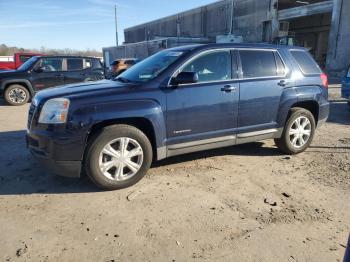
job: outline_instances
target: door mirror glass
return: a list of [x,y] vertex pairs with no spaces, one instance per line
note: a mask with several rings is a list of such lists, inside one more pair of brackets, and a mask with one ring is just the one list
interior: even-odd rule
[[198,81],[198,74],[195,72],[181,72],[174,78],[173,78],[171,83],[174,85],[185,84],[197,83]]

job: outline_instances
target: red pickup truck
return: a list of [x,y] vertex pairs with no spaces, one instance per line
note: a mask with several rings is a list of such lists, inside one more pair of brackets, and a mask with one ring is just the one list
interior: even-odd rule
[[29,53],[16,53],[15,52],[13,61],[9,61],[3,62],[5,61],[0,61],[0,70],[14,70],[21,66],[24,63],[29,59],[34,56],[42,55],[43,54]]

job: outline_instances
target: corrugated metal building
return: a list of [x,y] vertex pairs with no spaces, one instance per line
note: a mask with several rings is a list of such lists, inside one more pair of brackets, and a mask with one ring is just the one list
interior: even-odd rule
[[[316,59],[326,70],[334,75],[342,75],[350,63],[350,15],[350,0],[336,0],[332,1],[312,0],[301,1],[289,0],[222,0],[200,7],[129,28],[124,30],[125,44],[121,47],[107,48],[103,51],[111,59],[127,56],[135,56],[143,58],[163,48],[195,42],[215,42],[218,35],[228,35],[239,36],[245,42],[270,42],[277,36],[291,35],[303,45],[309,47]],[[159,37],[163,44],[159,44]]]

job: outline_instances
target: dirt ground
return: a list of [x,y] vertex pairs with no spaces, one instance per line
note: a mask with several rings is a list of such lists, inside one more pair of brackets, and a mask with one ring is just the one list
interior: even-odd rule
[[342,261],[349,232],[350,210],[350,113],[345,102],[340,99],[340,89],[329,89],[332,101],[329,121],[319,129],[312,145],[305,153],[290,157],[281,154],[270,140],[266,141],[172,158],[156,164],[144,179],[134,187],[114,192],[101,192],[87,179],[69,179],[51,175],[41,168],[27,152],[24,139],[28,106],[20,107],[9,107],[0,102],[0,261],[208,261],[289,261],[315,261],[319,262]]

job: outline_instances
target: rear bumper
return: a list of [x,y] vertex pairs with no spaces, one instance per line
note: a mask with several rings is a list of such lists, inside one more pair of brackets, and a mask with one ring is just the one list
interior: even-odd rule
[[56,159],[55,157],[56,151],[53,145],[55,144],[50,138],[46,137],[34,137],[27,133],[26,138],[27,147],[30,152],[34,157],[40,164],[42,166],[53,174],[66,177],[72,177],[79,178],[81,175],[81,171],[82,161],[76,161]]

